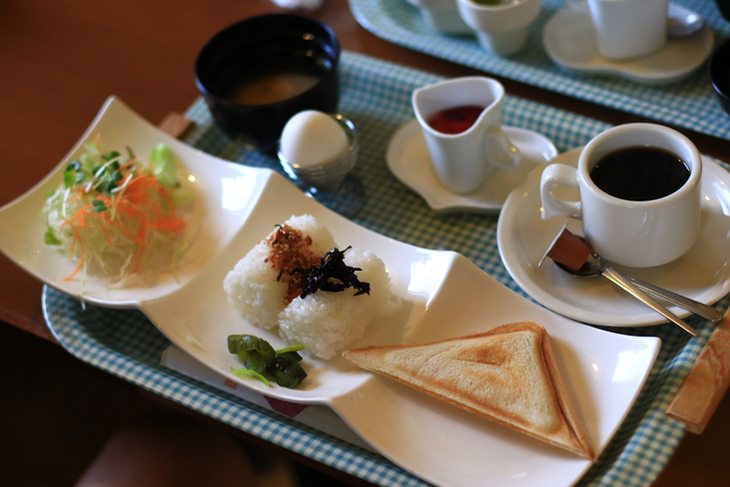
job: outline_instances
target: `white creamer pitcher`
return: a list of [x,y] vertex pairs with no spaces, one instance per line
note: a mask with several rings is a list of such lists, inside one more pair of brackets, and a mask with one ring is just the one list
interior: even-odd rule
[[[456,78],[419,88],[413,92],[412,101],[414,111],[423,133],[431,158],[434,170],[438,178],[449,191],[459,194],[466,194],[474,191],[480,187],[494,169],[516,167],[522,158],[519,152],[502,129],[502,105],[505,94],[503,86],[494,79],[476,76]],[[444,110],[462,106],[475,106],[484,107],[474,124],[464,132],[453,134],[448,134],[437,131],[428,124],[431,117]]]

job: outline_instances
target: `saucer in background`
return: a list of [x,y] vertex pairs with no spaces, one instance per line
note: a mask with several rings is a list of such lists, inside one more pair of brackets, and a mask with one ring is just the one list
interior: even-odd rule
[[640,58],[623,61],[608,60],[599,56],[595,39],[595,31],[588,11],[580,11],[569,9],[562,9],[550,18],[543,29],[543,44],[547,54],[556,64],[565,69],[588,74],[610,74],[644,84],[663,84],[678,81],[690,75],[703,64],[712,52],[714,44],[714,33],[707,24],[694,34],[684,37],[668,38],[666,46],[656,53]]

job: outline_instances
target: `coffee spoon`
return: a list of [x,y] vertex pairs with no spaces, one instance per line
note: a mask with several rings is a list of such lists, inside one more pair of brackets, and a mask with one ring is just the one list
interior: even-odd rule
[[[579,277],[590,277],[601,275],[608,267],[583,237],[575,236],[564,226],[561,232],[546,253],[546,256],[552,258],[557,266],[566,272]],[[722,319],[722,313],[705,304],[663,288],[630,276],[623,276],[644,292],[663,301],[698,315],[712,322],[717,323]],[[574,261],[569,260],[568,253],[572,255]]]
[[565,225],[538,264],[539,267],[547,257],[553,259],[558,267],[573,275],[581,277],[603,276],[652,308],[666,318],[696,337],[696,331],[679,318],[653,299],[654,297],[697,314],[710,321],[717,322],[721,318],[721,314],[711,307],[667,290],[621,274],[609,266],[605,265],[601,258],[588,244],[585,240],[574,235],[568,230]]
[[667,27],[667,35],[670,37],[681,37],[688,36],[698,31],[704,26],[704,22],[701,16],[695,12],[673,3],[671,3],[668,10]]

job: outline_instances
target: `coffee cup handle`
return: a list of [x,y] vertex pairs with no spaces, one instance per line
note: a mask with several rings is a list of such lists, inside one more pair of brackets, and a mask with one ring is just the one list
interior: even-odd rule
[[484,149],[487,161],[497,167],[505,169],[513,168],[521,162],[522,158],[521,152],[510,140],[506,133],[500,129],[492,129],[485,134],[484,141]]
[[541,176],[540,191],[542,206],[542,219],[545,220],[559,216],[580,219],[582,215],[582,210],[580,201],[568,201],[554,197],[556,190],[559,185],[567,185],[579,190],[578,175],[576,168],[563,164],[556,163],[550,165],[545,168]]

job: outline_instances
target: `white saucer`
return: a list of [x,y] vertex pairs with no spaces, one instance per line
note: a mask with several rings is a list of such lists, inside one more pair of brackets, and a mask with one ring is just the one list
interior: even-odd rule
[[[505,203],[498,222],[497,237],[500,255],[508,271],[521,288],[536,301],[548,308],[567,317],[590,324],[620,326],[643,326],[667,322],[662,317],[601,277],[585,278],[574,277],[559,269],[548,259],[538,268],[538,262],[564,223],[569,222],[569,228],[574,233],[582,235],[582,223],[561,217],[542,221],[539,183],[545,165],[531,173],[512,193]],[[672,263],[649,269],[616,268],[626,274],[666,288],[707,304],[715,303],[730,291],[730,173],[709,158],[703,158],[702,191],[702,224],[700,237],[688,253]],[[574,149],[559,156],[552,161],[575,166],[581,149]],[[671,308],[678,316],[685,317],[688,313],[677,308]]]
[[589,12],[563,8],[550,18],[543,29],[543,45],[549,57],[561,67],[579,72],[597,74],[611,74],[644,84],[659,84],[677,81],[687,76],[702,65],[711,53],[714,45],[714,35],[712,29],[707,25],[694,34],[685,37],[669,38],[666,45],[662,50],[642,58],[624,61],[613,61],[602,58],[598,54],[595,39],[595,33]]
[[399,129],[392,138],[387,149],[386,158],[389,169],[402,182],[421,195],[434,211],[445,213],[452,212],[498,212],[514,187],[518,185],[530,171],[542,163],[556,156],[557,150],[551,141],[542,135],[526,129],[511,127],[502,127],[512,142],[523,154],[523,162],[514,169],[498,169],[492,173],[484,185],[472,193],[465,195],[460,195],[449,192],[440,182],[432,169],[430,156],[418,121],[415,119]]

